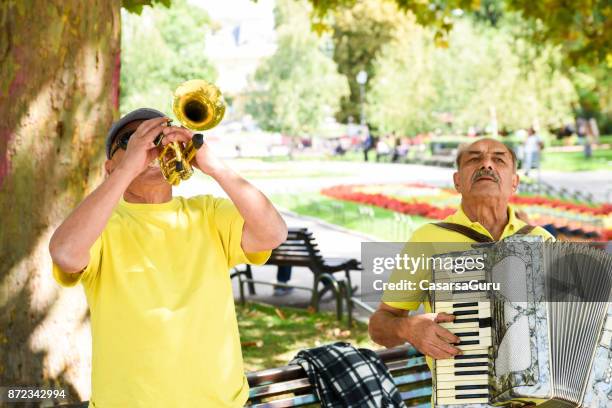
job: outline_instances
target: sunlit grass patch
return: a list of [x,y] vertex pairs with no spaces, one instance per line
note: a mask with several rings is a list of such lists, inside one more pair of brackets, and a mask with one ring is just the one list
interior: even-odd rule
[[244,306],[237,305],[236,309],[241,339],[245,370],[250,371],[258,370],[286,365],[300,350],[338,341],[346,341],[356,346],[374,349],[379,347],[369,340],[366,324],[358,322],[349,330],[346,326],[346,321],[338,322],[334,313],[327,312],[311,313],[305,310],[286,307],[282,308],[255,303],[248,303]]

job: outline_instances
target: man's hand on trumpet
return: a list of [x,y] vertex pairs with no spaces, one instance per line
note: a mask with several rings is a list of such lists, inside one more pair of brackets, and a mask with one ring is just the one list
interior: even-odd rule
[[121,161],[118,167],[127,171],[131,174],[133,179],[147,169],[157,156],[157,148],[154,143],[155,138],[159,135],[166,126],[168,120],[167,116],[128,124],[116,138],[114,145],[111,150],[111,157],[122,150],[124,150],[123,156],[119,157]]
[[[191,164],[207,175],[213,176],[220,171],[222,171],[227,168],[224,163],[213,154],[205,141],[202,146],[197,151],[195,158]],[[194,133],[184,127],[170,126],[163,129],[163,134],[162,145],[165,146],[169,143],[176,141],[180,143],[184,146],[191,141]]]

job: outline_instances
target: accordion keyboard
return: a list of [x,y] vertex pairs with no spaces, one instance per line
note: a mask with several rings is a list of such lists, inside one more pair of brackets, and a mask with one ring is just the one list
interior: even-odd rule
[[[462,350],[462,354],[450,359],[435,360],[436,405],[485,404],[489,402],[489,348],[492,344],[491,317],[491,304],[485,292],[472,292],[459,294],[455,293],[438,293],[434,302],[434,309],[435,313],[444,312],[456,316],[454,321],[439,324],[460,338],[460,343],[455,346]],[[484,272],[471,272],[459,279],[448,279],[454,281],[483,280],[484,276]]]

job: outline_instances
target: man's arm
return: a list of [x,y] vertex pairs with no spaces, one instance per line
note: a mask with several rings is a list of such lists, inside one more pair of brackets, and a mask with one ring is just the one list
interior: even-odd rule
[[50,253],[54,263],[67,273],[79,273],[89,264],[89,250],[96,240],[101,234],[109,219],[113,209],[130,183],[132,179],[127,172],[117,169],[72,212],[53,234],[49,246]]
[[408,318],[408,311],[391,307],[382,302],[377,311],[370,317],[368,329],[371,339],[376,343],[389,348],[404,344],[407,340],[406,337],[405,328]]
[[121,161],[105,181],[88,196],[81,203],[54,232],[49,245],[49,249],[53,262],[67,273],[79,273],[89,264],[89,250],[105,228],[114,208],[134,178],[147,167],[152,158],[155,158],[157,149],[153,143],[154,138],[160,133],[167,118],[155,118],[142,123],[129,141],[127,150]]
[[443,313],[431,313],[412,316],[407,316],[407,311],[389,306],[382,302],[378,309],[371,317],[369,323],[369,334],[373,341],[386,347],[394,347],[408,342],[422,353],[437,359],[450,358],[462,352],[451,344],[461,341],[458,337],[442,327],[437,323],[454,321],[454,316]]
[[247,253],[251,253],[274,249],[284,242],[287,237],[287,227],[281,216],[264,194],[231,169],[224,166],[209,174],[224,190],[237,208],[244,220],[244,224],[241,245],[243,250]]

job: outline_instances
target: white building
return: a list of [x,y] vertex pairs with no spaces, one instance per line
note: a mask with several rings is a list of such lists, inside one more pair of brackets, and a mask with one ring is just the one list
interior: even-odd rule
[[263,59],[272,55],[276,49],[276,34],[274,28],[274,0],[259,0],[255,2],[251,0],[190,0],[191,4],[196,4],[205,9],[211,17],[213,29],[206,39],[206,55],[216,67],[219,75],[218,80],[218,85],[225,94],[235,97],[244,92],[248,83],[248,78],[254,74],[256,69]]

